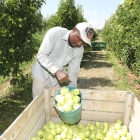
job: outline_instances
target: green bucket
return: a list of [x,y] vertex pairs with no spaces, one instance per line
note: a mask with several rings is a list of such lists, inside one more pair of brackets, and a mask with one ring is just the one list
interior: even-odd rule
[[[65,123],[70,124],[74,124],[78,122],[81,118],[82,112],[82,99],[83,101],[82,96],[82,95],[80,91],[80,95],[79,95],[81,99],[81,106],[80,104],[79,108],[75,109],[77,110],[67,112],[59,110],[56,106],[57,102],[55,99],[55,96],[60,94],[60,90],[59,90],[55,93],[54,98],[54,103],[55,107],[57,110],[61,118]],[[70,91],[77,88],[74,87],[66,87],[69,88]]]

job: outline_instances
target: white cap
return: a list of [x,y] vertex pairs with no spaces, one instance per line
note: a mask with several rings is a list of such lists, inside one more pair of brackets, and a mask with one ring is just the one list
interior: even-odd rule
[[93,36],[93,27],[91,26],[92,25],[86,22],[81,22],[83,23],[78,23],[76,26],[76,27],[80,32],[81,37],[83,41],[87,43],[91,46],[91,40]]

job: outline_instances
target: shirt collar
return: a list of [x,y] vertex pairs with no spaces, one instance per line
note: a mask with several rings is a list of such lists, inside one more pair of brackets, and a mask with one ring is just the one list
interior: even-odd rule
[[68,42],[69,33],[70,35],[71,30],[67,32],[62,38],[63,40],[67,40]]

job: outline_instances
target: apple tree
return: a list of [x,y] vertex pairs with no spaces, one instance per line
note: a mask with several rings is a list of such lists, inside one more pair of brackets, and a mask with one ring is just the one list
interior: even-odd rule
[[33,58],[37,51],[34,45],[33,46],[32,36],[37,30],[41,30],[42,26],[41,19],[41,15],[38,11],[45,2],[45,0],[1,0],[0,5],[0,56],[0,75],[5,77],[6,76],[12,75],[13,83],[13,84],[19,81],[16,80],[18,80],[17,75],[24,79],[24,78],[21,71],[19,66],[24,62],[28,62]]

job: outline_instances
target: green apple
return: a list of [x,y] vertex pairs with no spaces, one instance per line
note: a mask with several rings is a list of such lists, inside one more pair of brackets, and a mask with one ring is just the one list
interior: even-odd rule
[[85,140],[91,140],[89,138],[85,138]]
[[108,130],[113,134],[117,132],[116,131],[113,127]]
[[129,132],[127,132],[126,136],[128,140],[131,140],[132,138],[132,134]]
[[106,138],[110,139],[108,140],[113,139],[113,135],[109,130],[106,134]]
[[73,93],[75,96],[80,95],[80,90],[78,89],[74,89]]
[[79,137],[83,140],[85,139],[85,133],[80,131],[78,134]]
[[92,125],[92,122],[88,122],[87,124],[88,126]]
[[85,133],[85,137],[89,137],[90,133],[91,134],[90,130],[87,129],[83,132]]
[[55,135],[54,138],[56,140],[62,140],[60,135]]
[[107,122],[103,122],[103,124],[102,125],[109,128],[109,123]]
[[118,133],[114,133],[113,136],[114,140],[120,140],[120,135]]
[[66,93],[65,95],[65,99],[68,100],[69,99],[73,99],[74,95],[73,97],[72,93]]
[[63,107],[64,111],[68,112],[72,110],[72,109],[71,105],[70,105],[66,103],[66,104],[63,105]]
[[114,126],[116,130],[120,130],[121,128],[121,124],[120,123],[116,123]]
[[128,130],[127,131],[127,126],[123,125],[122,124],[122,129],[127,132]]
[[96,132],[96,139],[97,139],[101,140],[104,136],[102,133],[98,132],[97,134]]
[[89,127],[89,130],[92,131],[96,128],[95,127],[92,123]]
[[75,110],[79,108],[81,104],[77,103],[74,103],[73,108]]
[[119,139],[122,140],[127,140],[127,137],[123,136]]
[[125,136],[127,133],[127,131],[123,129],[120,129],[118,132],[119,135],[121,136]]
[[67,139],[71,140],[73,138],[73,134],[72,133],[68,133],[66,137]]
[[50,129],[49,133],[51,133],[54,137],[56,134],[56,129],[54,128],[52,129]]
[[105,125],[102,125],[101,130],[102,133],[105,134],[109,131],[109,127]]
[[96,138],[96,134],[92,132],[91,133],[89,136],[90,139],[95,139]]
[[54,123],[50,123],[49,125],[49,129],[55,129],[55,124]]
[[61,95],[65,96],[66,93],[71,92],[68,90],[70,89],[66,87],[62,87],[60,91]]
[[49,133],[50,130],[49,127],[45,127],[45,130],[43,130],[47,133]]
[[64,111],[64,110],[63,106],[59,106],[58,109],[62,111]]
[[36,135],[36,140],[41,140],[41,138],[37,136]]
[[64,131],[60,134],[62,139],[66,139],[67,135],[66,137],[66,132]]
[[36,137],[32,137],[31,140],[36,140]]
[[42,137],[43,137],[44,131],[42,130],[38,130],[37,132],[37,136]]
[[75,105],[74,104],[74,103],[73,99],[69,99],[67,100],[67,104],[69,104],[71,106]]
[[95,127],[101,127],[101,123],[97,121],[95,123]]
[[50,133],[45,133],[44,136],[45,139],[49,140],[53,139],[53,135]]
[[57,99],[57,101],[60,105],[64,105],[65,103],[65,97],[61,96]]
[[78,126],[79,129],[84,127],[85,126],[81,123],[79,123]]
[[80,97],[78,96],[73,96],[73,101],[76,103],[80,103]]
[[119,119],[115,122],[118,123],[121,125],[123,124],[121,123],[123,123],[121,119]]
[[59,127],[56,127],[55,131],[56,129],[56,133],[57,135],[61,133],[62,131],[62,130],[61,126],[57,126]]

